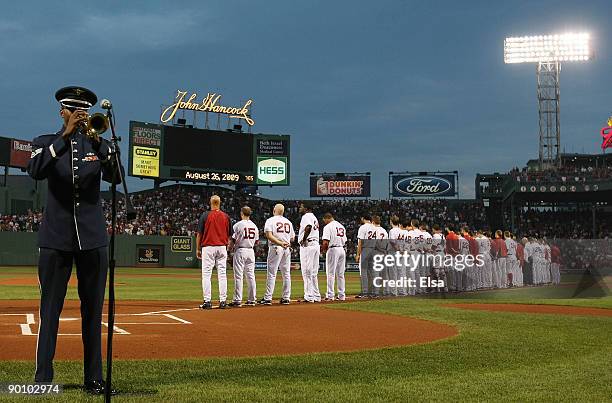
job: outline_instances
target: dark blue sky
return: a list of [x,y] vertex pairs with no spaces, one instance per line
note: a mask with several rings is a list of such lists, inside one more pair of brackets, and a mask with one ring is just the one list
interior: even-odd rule
[[[0,19],[0,135],[28,139],[59,128],[58,108],[52,95],[62,85],[83,85],[114,101],[120,131],[126,134],[129,120],[158,122],[161,103],[171,103],[177,88],[201,92],[223,92],[225,104],[236,104],[248,97],[254,98],[255,132],[292,134],[292,186],[263,191],[265,196],[299,198],[308,196],[307,174],[312,171],[372,171],[374,197],[386,197],[388,171],[459,170],[461,197],[472,197],[475,172],[505,171],[537,156],[538,138],[535,65],[503,65],[502,45],[505,36],[587,31],[595,38],[596,59],[587,63],[563,64],[561,76],[561,143],[567,152],[599,152],[599,131],[612,110],[611,6],[608,1],[444,1],[420,2],[398,1],[352,1],[94,2],[19,2],[4,3]],[[152,182],[132,179],[128,182],[133,190],[150,187]]]

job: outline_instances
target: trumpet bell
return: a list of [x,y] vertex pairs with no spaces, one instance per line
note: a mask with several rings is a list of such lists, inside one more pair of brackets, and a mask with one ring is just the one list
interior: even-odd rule
[[103,133],[108,130],[109,126],[108,118],[104,114],[100,113],[96,113],[90,116],[89,116],[87,120],[85,129],[86,129],[87,136],[92,137],[99,136]]

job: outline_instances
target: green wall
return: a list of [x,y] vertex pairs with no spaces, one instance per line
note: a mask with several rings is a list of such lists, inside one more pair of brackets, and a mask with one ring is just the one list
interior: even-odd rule
[[[168,267],[199,267],[199,262],[195,256],[195,248],[192,246],[192,252],[171,252],[171,236],[150,236],[118,235],[116,242],[116,256],[117,266],[135,266],[137,261],[137,245],[159,245],[163,246],[163,266]],[[37,233],[21,232],[0,232],[0,266],[5,266],[22,265],[33,266],[37,265],[38,256],[37,237]],[[195,238],[192,238],[192,245],[195,245]]]

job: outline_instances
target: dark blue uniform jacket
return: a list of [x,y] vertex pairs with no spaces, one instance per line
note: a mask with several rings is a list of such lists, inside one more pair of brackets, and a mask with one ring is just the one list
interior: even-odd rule
[[39,247],[69,251],[88,250],[108,245],[108,239],[100,195],[100,179],[111,182],[112,174],[110,155],[110,143],[103,138],[98,144],[77,130],[67,141],[62,138],[63,128],[59,133],[39,136],[33,140],[33,151],[28,167],[28,174],[36,180],[48,179],[48,196],[39,233]]

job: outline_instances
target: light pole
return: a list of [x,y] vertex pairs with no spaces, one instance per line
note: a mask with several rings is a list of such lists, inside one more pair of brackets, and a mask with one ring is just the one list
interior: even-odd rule
[[586,33],[567,33],[559,35],[548,35],[513,37],[509,37],[504,40],[504,60],[505,64],[522,63],[537,63],[537,87],[539,122],[539,170],[557,168],[561,165],[560,152],[560,139],[559,78],[561,66],[561,62],[572,61],[586,61],[592,58],[590,42],[590,35]]

